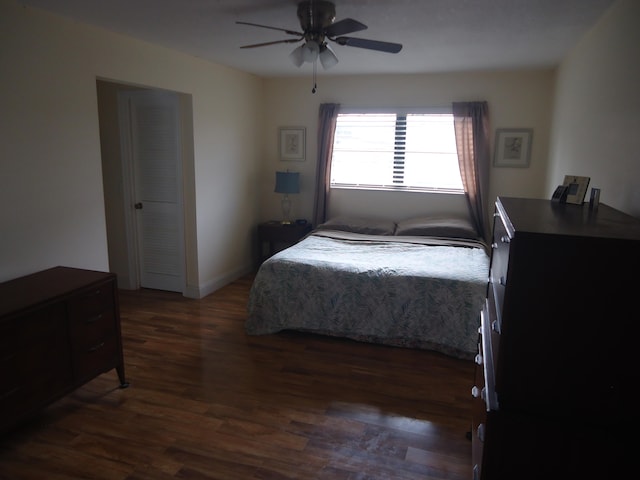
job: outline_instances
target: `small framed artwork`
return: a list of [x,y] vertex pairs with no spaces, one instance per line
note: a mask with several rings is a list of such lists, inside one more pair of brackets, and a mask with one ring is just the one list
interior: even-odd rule
[[524,168],[529,167],[533,132],[533,129],[527,128],[516,128],[514,129],[497,129],[496,134],[494,166],[499,167],[519,167]]
[[303,127],[279,127],[279,147],[280,159],[286,161],[305,161],[306,141],[306,129]]
[[585,195],[590,181],[590,177],[567,175],[564,178],[563,185],[567,186],[566,203],[582,205],[584,201]]

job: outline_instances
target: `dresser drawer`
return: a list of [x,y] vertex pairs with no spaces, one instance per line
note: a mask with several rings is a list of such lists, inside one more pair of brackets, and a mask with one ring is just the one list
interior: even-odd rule
[[501,333],[502,325],[501,312],[496,308],[495,297],[492,292],[491,285],[489,289],[489,294],[486,301],[487,321],[490,330],[492,351],[493,366],[497,365],[501,339]]
[[494,222],[494,229],[491,255],[490,278],[497,311],[501,314],[504,301],[505,289],[507,282],[509,256],[511,239],[508,234],[505,226],[502,221],[500,216],[496,214]]
[[480,474],[480,467],[482,463],[484,442],[478,435],[480,425],[486,424],[486,416],[487,418],[486,406],[480,395],[480,391],[484,386],[483,372],[481,366],[477,366],[474,385],[472,392],[473,399],[471,404],[472,422],[471,434],[472,450],[472,464],[476,473]]
[[487,411],[494,410],[498,410],[498,399],[496,394],[495,383],[494,357],[493,352],[492,337],[488,307],[488,303],[486,303],[481,315],[480,340],[479,354],[476,358],[476,363],[482,368],[484,380],[483,382],[484,386],[481,391],[481,398],[485,401]]
[[94,317],[99,317],[101,313],[113,309],[114,303],[114,287],[113,282],[107,282],[95,287],[83,290],[68,300],[68,311],[71,322],[78,321],[95,321]]
[[116,315],[112,304],[99,312],[93,312],[92,314],[72,319],[71,318],[69,327],[71,342],[74,347],[89,347],[107,336],[116,335]]
[[117,364],[119,355],[119,349],[116,335],[112,334],[101,338],[92,343],[86,342],[81,345],[74,345],[73,352],[73,368],[76,381],[95,376],[111,369]]
[[117,359],[119,350],[115,312],[111,304],[107,309],[99,312],[93,311],[83,317],[77,317],[70,322],[70,335],[73,354],[74,373],[78,379],[92,376],[108,368],[112,368]]

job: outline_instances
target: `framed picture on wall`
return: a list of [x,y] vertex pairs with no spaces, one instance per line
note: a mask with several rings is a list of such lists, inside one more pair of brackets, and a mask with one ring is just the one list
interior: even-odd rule
[[519,167],[524,168],[529,167],[533,132],[533,129],[527,128],[510,128],[508,129],[497,129],[496,134],[494,164],[495,167]]
[[306,148],[305,127],[279,127],[279,149],[280,159],[286,161],[304,161]]

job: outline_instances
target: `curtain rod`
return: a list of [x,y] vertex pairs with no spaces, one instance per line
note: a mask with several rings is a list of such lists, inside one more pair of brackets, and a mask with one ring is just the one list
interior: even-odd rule
[[416,113],[428,113],[439,114],[437,113],[445,114],[452,113],[452,106],[451,104],[447,106],[387,106],[383,107],[367,106],[360,106],[340,105],[339,110],[340,113]]

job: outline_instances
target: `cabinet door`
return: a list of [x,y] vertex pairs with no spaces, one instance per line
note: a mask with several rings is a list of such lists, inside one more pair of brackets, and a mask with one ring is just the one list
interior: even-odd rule
[[66,312],[64,304],[60,303],[49,307],[43,308],[23,316],[3,320],[0,326],[0,431],[34,411],[44,406],[67,390],[72,385],[71,362],[66,324]]

